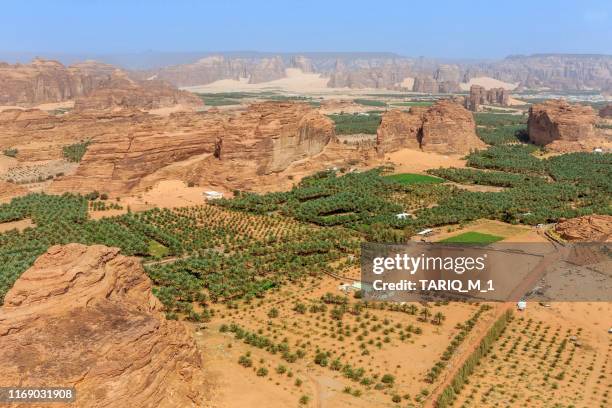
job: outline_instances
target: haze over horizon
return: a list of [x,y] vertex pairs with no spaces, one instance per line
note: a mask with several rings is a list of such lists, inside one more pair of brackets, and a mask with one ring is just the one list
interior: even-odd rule
[[458,59],[499,59],[509,55],[548,53],[591,54],[612,54],[612,3],[605,1],[546,1],[532,2],[521,0],[506,4],[477,1],[439,1],[435,4],[392,1],[376,3],[361,1],[337,1],[281,2],[276,0],[263,3],[236,1],[225,4],[182,1],[169,5],[159,1],[136,1],[128,3],[116,1],[77,2],[73,1],[6,3],[0,18],[0,56],[34,54],[43,56],[53,54],[91,56],[109,54],[145,53],[149,50],[178,53],[228,52],[249,50],[276,53],[325,52],[392,52],[403,56]]

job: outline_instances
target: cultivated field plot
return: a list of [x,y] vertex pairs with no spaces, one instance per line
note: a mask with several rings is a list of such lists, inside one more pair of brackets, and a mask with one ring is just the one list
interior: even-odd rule
[[525,316],[518,315],[499,338],[489,353],[475,370],[453,404],[459,407],[496,407],[500,406],[559,407],[609,407],[612,384],[610,364],[612,342],[597,342],[591,333],[576,325],[570,325],[557,321],[542,320],[537,316],[531,317],[528,312]]
[[241,375],[265,378],[280,391],[288,391],[296,398],[306,394],[311,401],[324,401],[325,405],[394,406],[398,403],[408,406],[420,406],[444,371],[446,364],[454,359],[471,337],[472,333],[488,323],[492,317],[489,307],[465,303],[398,304],[361,302],[351,294],[344,295],[338,288],[338,280],[327,277],[321,279],[307,279],[299,283],[272,290],[261,300],[234,303],[216,309],[209,328],[223,335],[203,333],[203,340],[210,336],[213,342],[223,342],[225,351],[219,363],[234,369],[232,376]]

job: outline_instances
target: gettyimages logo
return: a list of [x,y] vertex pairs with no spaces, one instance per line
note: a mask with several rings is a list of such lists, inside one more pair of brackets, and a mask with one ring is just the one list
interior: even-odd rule
[[609,243],[598,243],[567,245],[563,247],[547,243],[498,243],[485,246],[416,242],[403,245],[368,243],[362,245],[361,263],[362,267],[361,286],[365,300],[407,301],[424,301],[436,299],[472,299],[480,301],[516,301],[527,298],[543,301],[612,301],[612,266]]

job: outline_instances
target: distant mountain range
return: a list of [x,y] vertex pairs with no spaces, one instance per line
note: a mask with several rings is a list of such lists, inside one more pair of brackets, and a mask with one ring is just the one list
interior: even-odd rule
[[[134,54],[100,55],[88,55],[46,54],[40,56],[55,59],[67,65],[87,59],[93,59],[129,70],[134,77],[142,79],[154,78],[161,79],[181,87],[203,85],[225,79],[246,79],[250,83],[261,83],[284,78],[287,68],[297,68],[308,73],[318,73],[329,79],[327,87],[370,88],[408,90],[433,93],[440,92],[455,92],[461,90],[459,83],[469,83],[472,78],[487,77],[515,85],[519,89],[549,89],[555,91],[595,90],[612,93],[612,55],[572,54],[557,54],[513,55],[500,60],[459,60],[404,57],[394,53],[382,52],[345,53],[339,52],[275,53],[245,51],[241,52],[203,52],[199,53],[149,52]],[[0,60],[10,62],[26,62],[36,55],[32,53],[0,53]]]

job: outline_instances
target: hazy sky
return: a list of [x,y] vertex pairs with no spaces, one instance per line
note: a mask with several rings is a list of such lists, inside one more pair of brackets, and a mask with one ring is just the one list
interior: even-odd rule
[[259,0],[245,1],[110,1],[35,1],[3,1],[0,16],[0,52],[125,53],[147,51],[261,51],[284,52],[317,51],[389,51],[408,56],[495,58],[508,55],[550,52],[612,54],[612,0],[590,1],[539,0],[431,1],[338,0],[282,1]]

